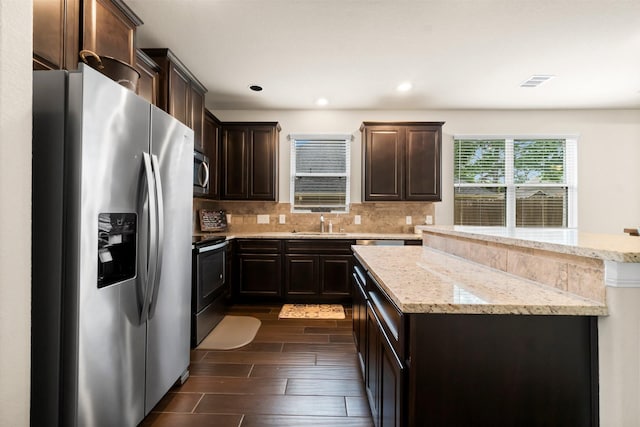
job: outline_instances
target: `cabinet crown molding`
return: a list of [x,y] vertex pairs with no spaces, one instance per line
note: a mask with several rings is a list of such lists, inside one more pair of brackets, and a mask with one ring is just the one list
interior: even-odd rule
[[370,126],[442,126],[446,123],[443,121],[436,122],[434,121],[423,122],[419,121],[363,121],[360,127],[361,132],[365,127]]

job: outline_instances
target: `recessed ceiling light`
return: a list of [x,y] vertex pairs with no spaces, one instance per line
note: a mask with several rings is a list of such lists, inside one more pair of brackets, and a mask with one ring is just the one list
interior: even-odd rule
[[555,77],[554,75],[532,75],[531,77],[520,84],[520,87],[536,87],[549,80]]
[[257,85],[250,85],[249,87],[252,91],[259,92],[263,90],[263,88],[261,86]]
[[329,104],[328,99],[321,97],[316,100],[316,105],[321,106],[325,106]]
[[403,82],[397,86],[396,90],[400,92],[406,92],[412,89],[412,83],[410,82]]

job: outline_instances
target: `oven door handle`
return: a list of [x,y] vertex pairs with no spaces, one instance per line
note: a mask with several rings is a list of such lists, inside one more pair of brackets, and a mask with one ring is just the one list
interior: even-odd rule
[[228,245],[228,241],[225,241],[220,243],[208,246],[200,247],[202,248],[197,248],[197,253],[199,254],[222,248]]

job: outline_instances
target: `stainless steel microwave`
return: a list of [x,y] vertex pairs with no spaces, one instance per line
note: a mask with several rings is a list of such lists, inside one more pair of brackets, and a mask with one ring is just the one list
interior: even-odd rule
[[210,178],[209,159],[205,155],[197,151],[194,151],[193,181],[193,195],[205,195],[209,193],[209,184]]

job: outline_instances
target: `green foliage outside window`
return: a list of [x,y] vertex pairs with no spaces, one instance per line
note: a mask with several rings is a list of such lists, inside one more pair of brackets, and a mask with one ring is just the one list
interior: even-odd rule
[[565,140],[539,139],[541,140],[514,140],[514,182],[518,184],[541,183],[565,183],[565,170],[564,166],[565,156]]
[[454,160],[455,180],[456,183],[494,184],[505,184],[505,142],[502,140],[455,140],[455,156]]
[[575,166],[575,140],[570,151],[574,154],[568,155],[567,140],[563,139],[507,138],[506,139],[454,139],[454,224],[464,225],[539,227],[568,227],[568,221],[570,189],[567,168],[569,164]]

